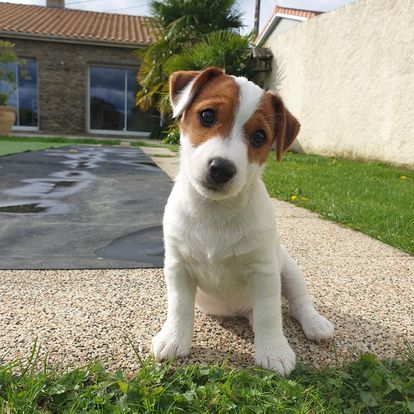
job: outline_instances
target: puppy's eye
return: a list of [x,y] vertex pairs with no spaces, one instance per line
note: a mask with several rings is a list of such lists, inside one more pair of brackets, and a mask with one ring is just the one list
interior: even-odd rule
[[200,112],[200,120],[203,126],[208,127],[210,127],[214,125],[216,121],[216,115],[214,110],[212,109],[205,109]]
[[257,148],[260,147],[266,143],[266,133],[262,130],[256,130],[252,136],[251,135],[250,141],[252,145],[252,146]]

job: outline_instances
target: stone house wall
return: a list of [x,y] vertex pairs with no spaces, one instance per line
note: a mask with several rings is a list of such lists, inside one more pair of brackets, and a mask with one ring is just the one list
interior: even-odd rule
[[11,38],[0,36],[0,40],[8,40],[15,44],[15,52],[21,58],[33,58],[37,60],[38,80],[38,91],[39,129],[42,133],[63,134],[87,134],[87,126],[88,67],[93,64],[118,66],[123,67],[138,67],[138,60],[134,53],[136,49],[123,47],[81,44]]

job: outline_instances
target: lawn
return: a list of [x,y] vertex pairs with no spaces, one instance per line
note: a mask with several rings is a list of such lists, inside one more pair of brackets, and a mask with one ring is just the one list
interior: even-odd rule
[[280,164],[274,160],[274,154],[270,157],[263,177],[268,190],[271,196],[317,212],[323,217],[357,230],[414,255],[414,171],[383,164],[354,161],[322,156],[287,153]]
[[0,366],[0,410],[5,413],[215,413],[321,414],[370,414],[403,414],[414,413],[414,358],[408,352],[404,361],[378,361],[373,355],[365,354],[346,366],[318,369],[299,365],[287,380],[269,371],[258,369],[232,369],[228,367],[189,365],[175,369],[169,364],[158,365],[150,360],[141,361],[141,369],[131,378],[120,372],[109,373],[98,363],[92,363],[85,367],[59,372],[45,367],[40,372],[33,369],[34,363],[19,368],[18,363]]
[[[114,139],[81,138],[77,139],[57,136],[55,137],[16,137],[0,136],[0,155],[6,155],[28,151],[39,150],[70,145],[82,145],[86,144],[91,145],[120,145],[122,141]],[[150,147],[159,148],[157,147],[167,148],[174,152],[178,152],[178,145],[160,144],[134,140],[129,143],[131,147]]]
[[28,151],[59,147],[70,145],[79,145],[83,144],[96,145],[120,145],[120,140],[87,138],[76,139],[57,136],[53,137],[20,137],[0,136],[0,156]]
[[3,140],[0,140],[0,155],[6,155],[23,152],[28,151],[43,150],[43,149],[59,147],[67,145],[62,143],[44,142],[19,142]]

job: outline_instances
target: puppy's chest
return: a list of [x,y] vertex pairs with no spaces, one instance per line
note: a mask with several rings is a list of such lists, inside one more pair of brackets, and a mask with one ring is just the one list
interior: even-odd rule
[[254,245],[247,231],[238,227],[237,225],[232,226],[206,225],[198,223],[194,223],[185,233],[181,239],[180,248],[180,252],[185,261],[196,262],[201,265],[207,265],[216,264],[222,266],[232,266],[244,261],[245,257],[254,249]]

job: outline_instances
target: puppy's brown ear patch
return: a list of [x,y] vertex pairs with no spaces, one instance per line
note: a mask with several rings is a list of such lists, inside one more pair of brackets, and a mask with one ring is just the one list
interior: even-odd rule
[[171,104],[173,105],[177,102],[179,94],[183,91],[183,89],[194,79],[201,73],[198,71],[177,71],[170,75],[169,82],[169,91]]
[[296,118],[290,113],[284,105],[282,99],[276,94],[272,92],[267,92],[271,97],[275,115],[276,124],[275,134],[276,156],[278,161],[280,161],[284,152],[291,146],[299,132],[300,128],[300,124]]
[[[174,72],[170,77],[169,83],[170,91],[170,99],[173,110],[173,116],[176,117],[181,115],[192,101],[199,90],[207,83],[211,80],[219,76],[224,76],[224,70],[212,67],[200,72],[196,71],[182,71]],[[186,87],[193,81],[191,88]]]

